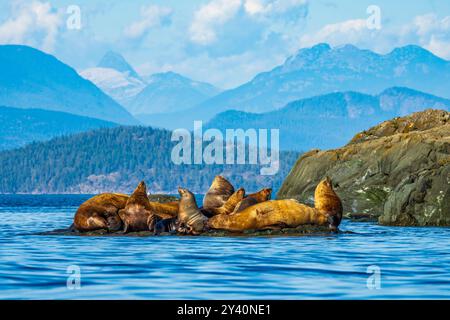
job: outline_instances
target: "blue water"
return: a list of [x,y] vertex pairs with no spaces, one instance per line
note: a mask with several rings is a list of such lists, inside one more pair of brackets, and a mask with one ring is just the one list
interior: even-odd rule
[[[450,228],[403,228],[383,227],[370,223],[344,222],[340,229],[355,232],[324,236],[282,237],[259,237],[255,238],[237,237],[79,237],[34,235],[36,233],[70,226],[76,208],[88,196],[0,196],[0,299],[317,299],[384,299],[450,298]],[[67,288],[68,270],[70,266],[79,266],[81,274],[79,290]],[[369,265],[380,268],[379,276],[367,272]]]

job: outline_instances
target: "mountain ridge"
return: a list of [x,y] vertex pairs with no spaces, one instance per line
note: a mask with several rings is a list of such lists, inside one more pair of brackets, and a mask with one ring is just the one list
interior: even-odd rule
[[39,109],[30,109],[16,108],[0,106],[0,150],[5,150],[18,148],[30,143],[40,141],[49,140],[57,136],[66,135],[101,128],[106,128],[119,126],[118,124],[97,119],[76,115],[69,113]]
[[231,129],[270,128],[280,129],[280,143],[282,150],[289,150],[306,151],[314,148],[329,149],[341,146],[356,133],[385,120],[430,108],[450,110],[450,100],[407,88],[395,87],[386,89],[374,96],[352,91],[331,93],[323,95],[291,102],[283,108],[265,113],[250,113],[242,111],[229,110],[217,115],[204,125],[205,128],[213,128],[221,130]]
[[0,105],[21,108],[33,107],[55,111],[67,112],[78,115],[91,117],[123,124],[137,124],[138,122],[121,106],[111,98],[105,94],[91,82],[80,77],[76,71],[53,56],[31,47],[18,45],[0,45]]
[[[352,45],[346,45],[332,48],[329,44],[319,44],[310,48],[300,49],[297,53],[286,59],[284,63],[268,71],[262,72],[255,76],[252,80],[237,87],[223,92],[186,111],[187,116],[186,121],[177,123],[176,127],[182,127],[196,120],[208,121],[215,115],[221,112],[232,109],[257,113],[267,112],[281,108],[292,101],[334,92],[353,91],[373,95],[391,87],[405,87],[450,99],[450,62],[439,57],[419,46],[412,45],[396,48],[384,55],[365,49],[360,49]],[[173,113],[165,117],[161,116],[147,123],[163,127],[171,124],[170,118],[180,118],[182,114]],[[188,116],[194,112],[196,116]]]

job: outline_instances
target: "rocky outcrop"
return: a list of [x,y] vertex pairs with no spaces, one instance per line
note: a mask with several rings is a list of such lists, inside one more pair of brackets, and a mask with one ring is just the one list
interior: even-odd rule
[[377,219],[380,224],[406,226],[450,226],[450,112],[438,110],[427,110],[404,117],[391,120],[356,135],[349,144],[339,149],[326,151],[314,150],[304,154],[297,162],[284,182],[278,194],[278,199],[294,198],[303,202],[312,203],[315,185],[326,175],[332,178],[337,193],[342,199],[346,216],[357,219]]

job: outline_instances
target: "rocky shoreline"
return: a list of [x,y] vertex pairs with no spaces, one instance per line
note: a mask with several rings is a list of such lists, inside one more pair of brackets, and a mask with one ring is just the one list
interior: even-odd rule
[[325,175],[330,176],[334,182],[336,191],[343,201],[345,217],[361,221],[378,221],[378,224],[396,226],[450,226],[450,113],[442,110],[427,110],[404,117],[392,119],[358,134],[345,146],[339,149],[325,151],[313,150],[304,154],[297,162],[284,182],[277,196],[280,199],[293,198],[305,203],[311,203],[315,184]]
[[[339,230],[333,231],[326,226],[306,225],[295,228],[288,228],[277,230],[249,230],[242,232],[232,232],[217,230],[213,230],[197,235],[203,237],[253,237],[264,236],[262,237],[271,236],[296,236],[319,235],[331,235],[348,233],[352,232]],[[79,232],[70,228],[65,229],[59,229],[51,231],[38,233],[37,235],[50,236],[71,236],[94,237],[138,237],[181,236],[187,236],[174,233],[162,233],[156,236],[153,232],[147,231],[125,233],[117,232],[108,232],[105,230],[100,230],[88,232]]]

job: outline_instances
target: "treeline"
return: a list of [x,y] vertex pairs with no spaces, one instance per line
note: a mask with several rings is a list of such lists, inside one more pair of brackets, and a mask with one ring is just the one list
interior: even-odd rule
[[171,141],[171,132],[147,127],[119,127],[93,131],[54,139],[46,142],[33,143],[23,148],[0,153],[0,193],[66,193],[131,192],[140,180],[146,180],[151,192],[175,192],[178,186],[184,186],[198,193],[205,193],[214,177],[219,174],[226,176],[237,186],[242,186],[251,191],[266,187],[278,189],[299,156],[298,152],[280,152],[280,170],[275,176],[261,176],[259,165],[176,165],[171,160],[171,152],[176,143]]

